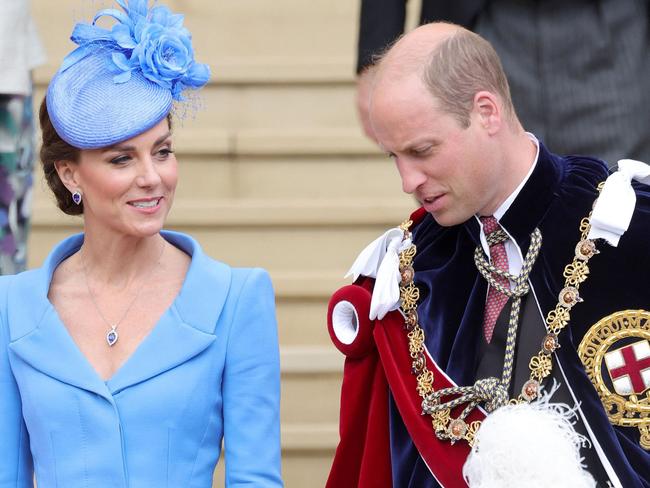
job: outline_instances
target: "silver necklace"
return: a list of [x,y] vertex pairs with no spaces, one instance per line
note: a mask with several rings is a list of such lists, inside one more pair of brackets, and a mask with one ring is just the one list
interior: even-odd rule
[[[80,255],[84,277],[88,293],[97,312],[109,329],[105,336],[107,344],[111,347],[118,341],[119,335],[117,330],[119,326],[125,318],[137,299],[143,286],[140,286],[137,290],[133,298],[118,321],[113,323],[107,320],[105,316],[102,312],[90,288],[86,266],[83,254],[81,251]],[[142,281],[143,285],[156,268],[156,264],[160,262],[165,247],[165,242],[163,241],[162,247],[156,262],[146,274]]]

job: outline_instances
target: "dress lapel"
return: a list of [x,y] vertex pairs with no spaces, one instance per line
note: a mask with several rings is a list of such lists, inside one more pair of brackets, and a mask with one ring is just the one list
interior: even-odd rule
[[35,369],[62,382],[93,392],[112,401],[107,387],[78,348],[65,328],[47,297],[52,275],[58,264],[78,250],[83,242],[83,235],[79,234],[65,240],[55,248],[41,268],[17,275],[13,278],[8,297],[8,321],[11,338],[9,349],[16,355]]
[[36,370],[67,384],[93,392],[110,400],[110,394],[104,383],[78,348],[61,323],[54,309],[50,308],[45,314],[37,327],[33,331],[10,344],[9,349]]
[[173,368],[200,354],[216,340],[215,329],[229,290],[231,275],[230,268],[207,257],[195,240],[186,235],[173,232],[162,232],[165,239],[192,256],[192,261],[181,290],[170,308],[165,312],[156,326],[127,361],[107,383],[109,390],[114,394]]
[[173,232],[162,232],[163,237],[192,256],[192,261],[179,295],[154,328],[125,363],[107,383],[101,379],[71,338],[48,299],[47,295],[53,272],[60,262],[78,250],[83,241],[83,235],[72,236],[61,243],[51,254],[42,268],[19,275],[14,279],[9,295],[9,308],[8,312],[11,335],[10,350],[34,368],[60,381],[95,393],[112,401],[113,394],[177,366],[201,353],[215,341],[214,331],[229,291],[231,276],[230,268],[205,256],[197,242],[188,236]]

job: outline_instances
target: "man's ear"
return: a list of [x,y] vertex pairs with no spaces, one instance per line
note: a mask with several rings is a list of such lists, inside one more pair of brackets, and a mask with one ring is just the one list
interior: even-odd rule
[[54,163],[55,168],[61,181],[71,193],[80,189],[78,178],[78,164],[67,160],[61,160]]
[[493,135],[497,133],[503,124],[503,117],[502,108],[498,98],[491,92],[486,91],[478,91],[474,97],[474,112],[478,122],[483,128],[487,130],[489,135]]

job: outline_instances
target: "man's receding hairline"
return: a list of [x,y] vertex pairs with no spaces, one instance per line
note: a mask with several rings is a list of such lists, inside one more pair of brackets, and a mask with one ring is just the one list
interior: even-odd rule
[[400,49],[408,53],[405,47],[400,47],[400,43],[408,39],[409,33],[397,39],[393,45],[388,47],[378,58],[378,63],[377,82],[382,81],[383,78],[387,78],[392,82],[396,82],[413,75],[418,76],[424,83],[426,70],[436,54],[440,52],[443,46],[447,45],[454,39],[460,35],[464,35],[471,34],[471,31],[459,26],[445,22],[437,22],[434,24],[442,24],[456,27],[455,29],[434,42],[421,42],[422,50],[410,55],[400,52]]

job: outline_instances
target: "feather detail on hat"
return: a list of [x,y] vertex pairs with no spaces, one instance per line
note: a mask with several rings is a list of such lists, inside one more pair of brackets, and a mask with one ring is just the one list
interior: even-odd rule
[[[148,10],[148,0],[116,0],[123,10],[113,9],[103,9],[95,15],[92,24],[78,23],[74,29],[70,39],[80,46],[64,59],[60,71],[64,71],[86,56],[100,49],[112,50],[111,63],[116,73],[113,79],[114,83],[123,83],[129,80],[133,71],[140,71],[146,78],[162,87],[171,90],[174,100],[183,100],[182,93],[186,88],[196,89],[206,84],[210,76],[210,71],[207,65],[195,62],[190,32],[183,26],[184,16],[172,13],[166,6],[158,5]],[[101,17],[111,17],[118,22],[109,30],[95,25]]]
[[[158,5],[148,8],[149,0],[115,0],[121,9],[115,8],[101,9],[94,17],[92,23],[77,23],[70,38],[79,46],[66,57],[50,84],[47,93],[47,109],[54,128],[63,140],[80,149],[90,149],[107,147],[135,136],[153,127],[170,113],[174,101],[188,103],[183,92],[200,88],[208,82],[210,75],[209,66],[195,62],[191,33],[183,26],[184,16],[172,13],[166,6]],[[98,20],[107,17],[115,21],[110,29],[97,26]]]

